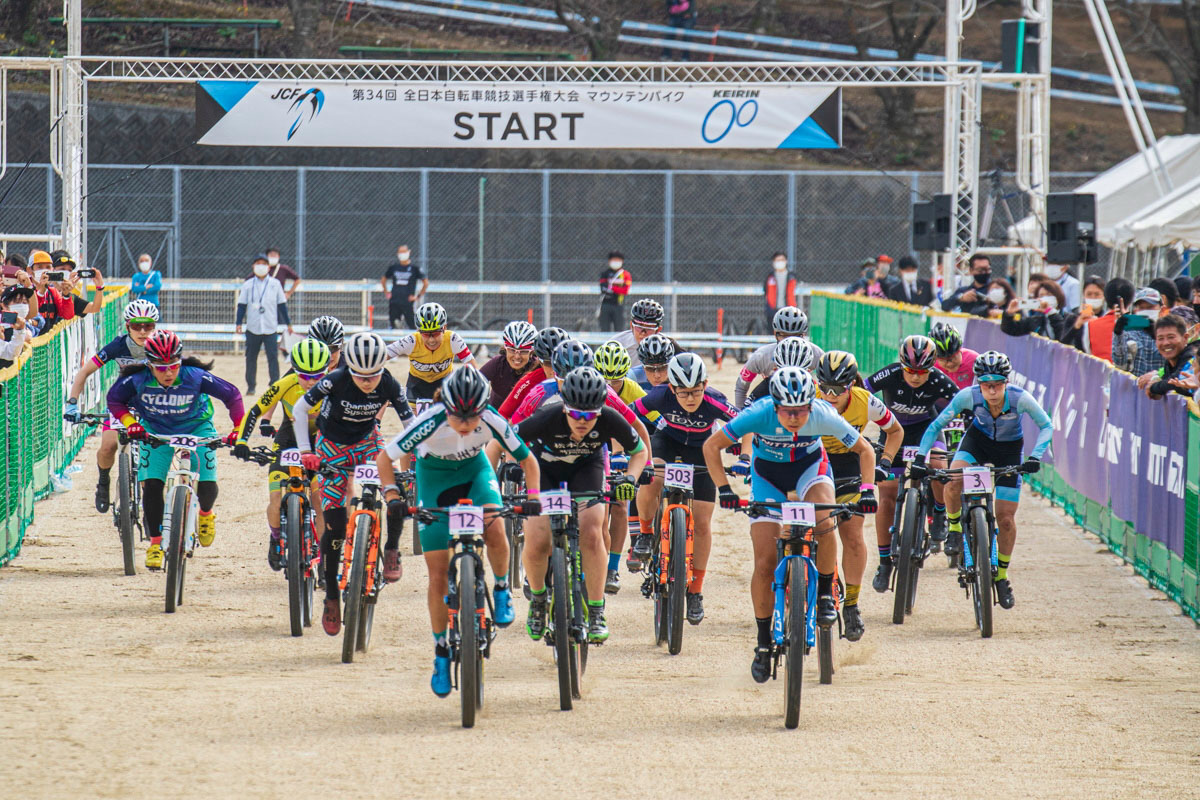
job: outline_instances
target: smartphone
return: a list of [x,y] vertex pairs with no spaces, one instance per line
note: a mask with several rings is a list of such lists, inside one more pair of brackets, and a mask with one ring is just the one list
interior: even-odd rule
[[0,324],[13,326],[17,320],[17,312],[0,312]]
[[77,277],[84,278],[90,278],[94,277],[95,273],[95,269],[78,269],[75,273]]
[[47,271],[46,274],[47,279],[51,282],[61,282],[66,280],[67,273],[63,271]]

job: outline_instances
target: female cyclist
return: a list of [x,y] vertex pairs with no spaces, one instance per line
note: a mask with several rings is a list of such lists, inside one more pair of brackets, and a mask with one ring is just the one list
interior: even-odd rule
[[[143,440],[148,432],[162,436],[186,434],[204,438],[218,435],[212,420],[214,411],[210,397],[215,397],[225,405],[234,428],[225,441],[232,443],[244,415],[241,393],[236,387],[210,373],[211,365],[194,358],[182,358],[183,344],[172,331],[156,330],[144,342],[145,363],[127,365],[107,395],[108,412],[124,426],[130,439]],[[152,444],[141,446],[138,480],[142,482],[142,499],[145,530],[150,537],[145,564],[148,569],[162,569],[164,555],[161,545],[165,482],[173,457],[173,448]],[[199,502],[198,537],[201,546],[210,547],[215,537],[215,515],[213,508],[218,492],[216,477],[216,454],[212,448],[204,447],[192,454],[191,466],[199,475],[197,494]]]
[[[456,505],[461,499],[470,499],[473,505],[495,509],[503,503],[495,471],[483,449],[494,441],[519,463],[526,481],[528,502],[519,510],[524,514],[540,514],[538,501],[539,469],[535,459],[510,424],[487,402],[492,392],[487,380],[471,365],[452,372],[443,383],[433,404],[404,433],[391,441],[376,457],[390,516],[393,507],[403,508],[392,461],[416,453],[417,506],[443,507]],[[448,590],[449,528],[445,518],[429,523],[421,523],[419,533],[429,576],[427,601],[435,645],[435,656],[431,687],[436,695],[443,698],[451,692],[450,656],[446,639],[448,612],[444,599]],[[509,548],[501,517],[494,517],[485,526],[484,537],[488,560],[494,575],[495,623],[506,628],[515,616],[508,578]]]
[[[145,342],[155,329],[160,317],[158,307],[146,300],[133,300],[123,311],[126,333],[115,338],[102,348],[80,369],[70,390],[64,411],[64,419],[76,423],[80,420],[78,402],[88,378],[110,361],[116,362],[120,368],[142,363],[145,357]],[[98,480],[95,493],[95,507],[101,514],[109,510],[110,483],[110,472],[114,464],[119,443],[117,432],[112,428],[113,418],[102,424],[102,435],[96,458],[98,470]]]
[[[741,500],[728,483],[720,453],[744,437],[752,437],[751,498],[755,501],[782,502],[793,492],[799,500],[816,503],[834,503],[834,489],[828,460],[821,442],[822,436],[832,436],[858,455],[863,474],[874,475],[875,455],[872,445],[853,428],[828,403],[816,397],[816,384],[811,374],[798,368],[788,367],[777,370],[770,378],[770,398],[762,399],[730,421],[716,428],[703,447],[709,473],[718,489],[721,508],[736,509]],[[757,628],[757,645],[751,669],[753,679],[760,684],[770,678],[771,624],[774,596],[772,585],[777,564],[776,542],[781,526],[775,514],[752,519],[750,530],[755,555],[751,594]],[[832,587],[837,555],[835,546],[821,546],[817,552],[817,624],[830,627],[837,619]],[[864,482],[860,487],[859,507],[865,514],[875,511],[874,485]],[[819,537],[832,530],[828,512],[817,511],[815,531]]]
[[550,359],[558,345],[569,338],[568,332],[556,327],[547,327],[538,332],[533,345],[533,356],[539,364],[539,368],[531,369],[520,378],[498,408],[499,414],[510,420],[531,389],[546,379],[554,377]]
[[531,323],[524,321],[512,321],[503,330],[501,352],[479,368],[480,373],[488,380],[491,386],[491,396],[488,404],[497,408],[513,389],[521,377],[538,369],[539,363],[533,356],[533,348],[538,331]]
[[[232,454],[239,459],[248,459],[250,455],[248,442],[259,419],[270,419],[276,405],[282,405],[285,419],[274,434],[273,447],[276,453],[298,447],[294,427],[294,407],[297,401],[327,373],[331,359],[329,348],[323,343],[311,338],[305,338],[291,349],[290,358],[292,369],[272,385],[248,410],[238,430]],[[266,514],[269,531],[268,562],[274,571],[282,570],[281,518],[282,486],[289,473],[277,460],[268,470],[269,500]],[[316,516],[316,531],[324,530],[318,487],[314,481],[311,497]],[[310,437],[316,433],[316,420],[320,408],[319,404],[311,408],[304,424],[308,427]]]
[[[1012,368],[1007,356],[996,351],[986,351],[978,356],[973,367],[978,384],[959,391],[948,406],[929,424],[920,443],[920,449],[914,461],[914,472],[924,470],[925,459],[944,427],[958,414],[967,412],[972,420],[950,464],[952,468],[989,464],[997,467],[1023,464],[1023,472],[1030,475],[1040,470],[1040,460],[1052,442],[1053,422],[1031,394],[1007,384]],[[1015,516],[1019,504],[1021,476],[1006,476],[996,480],[995,513],[999,531],[997,538],[998,569],[995,579],[997,597],[1002,608],[1011,609],[1015,602],[1007,572],[1015,546],[1016,533]],[[961,499],[962,484],[960,479],[947,485],[947,516],[951,540],[957,540],[958,548],[962,548]],[[1029,454],[1022,463],[1023,432],[1021,417],[1027,414],[1039,428],[1037,439]]]
[[[627,350],[617,340],[608,340],[595,351],[593,365],[625,405],[632,406],[635,401],[645,396],[646,392],[638,383],[628,377],[632,365]],[[606,540],[609,554],[605,590],[607,594],[616,594],[620,587],[619,567],[620,557],[628,537],[640,535],[640,525],[636,502],[627,504],[613,502],[610,506],[609,525]],[[651,421],[657,422],[657,414],[653,414]],[[637,565],[640,570],[640,562],[631,554]]]
[[[380,446],[376,415],[389,404],[406,426],[413,416],[403,388],[385,368],[388,357],[383,339],[375,333],[359,333],[346,340],[343,356],[344,365],[322,378],[293,404],[293,417],[305,420],[318,404],[315,441],[311,438],[307,424],[294,429],[304,468],[316,471],[324,463],[339,469],[334,476],[320,475],[321,501],[325,525],[321,541],[326,596],[322,620],[323,629],[329,636],[337,636],[341,629],[341,613],[338,582],[339,556],[347,528],[346,493],[352,467],[374,461]],[[387,517],[387,538],[384,554],[384,579],[391,583],[399,580],[402,573],[399,550],[399,539],[404,523],[403,508],[389,505]]]
[[446,329],[447,313],[439,303],[429,302],[421,305],[417,310],[417,332],[407,335],[387,347],[388,359],[409,356],[409,373],[407,388],[410,399],[417,401],[431,401],[435,391],[450,372],[455,359],[464,364],[474,364],[474,357],[462,338],[456,333]]
[[327,345],[330,356],[327,368],[330,371],[340,366],[340,355],[344,342],[344,326],[337,318],[330,315],[323,315],[316,318],[308,325],[307,337]]
[[964,347],[962,336],[955,327],[945,322],[937,322],[930,328],[929,337],[934,343],[936,348],[936,364],[938,369],[949,377],[960,390],[973,384],[974,380],[973,366],[978,355],[976,351]]
[[643,339],[638,345],[637,352],[641,364],[634,368],[632,375],[644,391],[649,392],[653,387],[665,384],[667,380],[667,365],[676,352],[675,344],[670,338],[660,334],[654,334]]
[[766,377],[757,384],[749,393],[742,407],[747,407],[760,399],[769,395],[769,376],[780,368],[790,366],[796,367],[806,370],[810,370],[817,364],[816,348],[808,341],[799,337],[791,337],[778,342],[771,353],[771,368]]
[[749,388],[756,375],[769,375],[773,365],[772,356],[777,344],[789,338],[798,337],[808,341],[813,348],[813,362],[818,361],[823,351],[809,340],[809,321],[805,312],[794,306],[784,306],[774,313],[772,325],[776,342],[762,346],[755,350],[747,360],[735,383],[734,406],[740,409],[744,406]]

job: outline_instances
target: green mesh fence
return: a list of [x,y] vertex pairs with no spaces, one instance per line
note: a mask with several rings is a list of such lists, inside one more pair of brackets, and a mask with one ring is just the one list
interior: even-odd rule
[[[61,473],[75,457],[93,428],[68,425],[62,419],[62,409],[69,387],[67,381],[90,354],[91,350],[108,342],[122,330],[123,296],[128,289],[120,288],[106,292],[106,304],[100,312],[61,326],[51,333],[35,339],[13,366],[0,371],[0,413],[5,421],[5,442],[0,451],[0,469],[3,491],[0,501],[0,567],[9,562],[19,553],[26,532],[34,518],[34,501],[52,492],[51,476]],[[109,364],[98,372],[100,391],[92,394],[93,411],[101,406],[103,394],[116,378],[116,364]]]

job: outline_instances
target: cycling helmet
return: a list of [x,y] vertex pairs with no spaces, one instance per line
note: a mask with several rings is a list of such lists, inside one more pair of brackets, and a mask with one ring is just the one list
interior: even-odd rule
[[382,371],[387,360],[386,345],[382,337],[374,333],[366,332],[353,335],[346,340],[342,356],[351,372],[361,376],[374,376]]
[[769,381],[770,394],[776,406],[797,407],[811,404],[816,395],[816,387],[814,379],[807,371],[793,367],[786,367],[778,370],[772,375]]
[[582,342],[572,339],[567,339],[559,344],[555,349],[551,361],[552,368],[556,376],[564,377],[574,369],[584,366],[592,366],[594,358],[593,352],[590,347]]
[[928,370],[933,367],[936,354],[936,346],[930,338],[920,335],[913,335],[905,338],[901,343],[899,351],[899,362],[903,367],[914,370]]
[[973,369],[974,374],[978,379],[987,376],[999,376],[1007,380],[1011,374],[1012,366],[1008,357],[1004,354],[994,350],[989,350],[979,355],[976,359]]
[[563,381],[560,391],[564,405],[570,408],[585,411],[596,411],[604,408],[608,395],[608,386],[599,371],[589,365],[573,369]]
[[797,337],[789,337],[779,342],[775,347],[772,354],[772,360],[776,368],[789,367],[797,367],[808,371],[813,365],[813,352],[812,345],[807,340]]
[[558,327],[547,327],[538,332],[533,345],[534,355],[544,363],[549,362],[555,349],[561,343],[569,338],[567,332]]
[[164,329],[158,329],[147,338],[144,345],[145,355],[148,362],[156,364],[167,364],[179,362],[183,348],[182,342],[174,332]]
[[618,342],[610,340],[601,345],[595,352],[594,359],[594,366],[606,380],[611,381],[621,380],[625,377],[631,368],[631,360],[625,347]]
[[123,311],[123,317],[125,324],[137,319],[146,319],[158,322],[160,318],[160,313],[158,308],[151,302],[143,299],[137,299],[128,304]]
[[938,357],[948,357],[959,351],[963,345],[962,336],[955,327],[945,322],[937,322],[930,328],[929,338],[934,342]]
[[674,344],[669,338],[661,334],[653,334],[642,340],[638,346],[637,354],[644,365],[666,365],[675,354]]
[[773,317],[772,324],[774,333],[779,334],[807,336],[809,331],[809,321],[807,315],[800,309],[794,306],[785,306],[776,311]]
[[342,347],[344,340],[344,331],[343,324],[336,318],[330,315],[324,315],[316,318],[308,326],[308,337],[323,343],[330,349]]
[[640,299],[631,308],[631,318],[634,323],[651,326],[661,326],[664,315],[664,310],[661,304],[651,299]]
[[292,366],[297,373],[313,374],[322,372],[328,366],[330,359],[330,350],[326,344],[313,338],[305,338],[296,344],[292,349],[290,354]]
[[444,307],[435,302],[429,302],[421,305],[417,310],[417,329],[422,332],[435,332],[446,328],[447,315]]
[[819,383],[832,386],[848,386],[854,383],[859,374],[857,362],[854,355],[845,351],[831,350],[824,354],[817,365],[815,378]]
[[503,346],[508,349],[519,350],[531,350],[538,333],[537,329],[530,322],[519,320],[508,323],[504,329],[502,336]]
[[441,400],[448,413],[462,417],[478,415],[487,407],[491,393],[490,382],[472,365],[465,365],[450,374],[443,382],[441,388]]
[[703,360],[698,356],[692,353],[680,353],[672,358],[668,365],[668,379],[671,386],[681,388],[695,388],[707,380],[707,371]]

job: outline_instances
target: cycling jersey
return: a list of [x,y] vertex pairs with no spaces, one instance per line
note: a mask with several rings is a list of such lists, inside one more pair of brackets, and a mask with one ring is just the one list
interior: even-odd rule
[[[734,406],[739,408],[744,405],[747,398],[747,392],[753,379],[758,375],[768,376],[775,368],[773,357],[777,342],[773,342],[760,347],[753,352],[740,372],[735,384],[734,399]],[[822,358],[825,352],[807,337],[795,337],[802,338],[809,343],[812,348],[814,365]]]
[[574,464],[590,461],[603,462],[603,448],[611,441],[615,441],[627,453],[641,452],[643,445],[635,429],[614,409],[607,406],[601,409],[594,428],[581,440],[575,439],[560,401],[545,405],[517,426],[518,434],[528,443],[540,462]]
[[617,391],[619,398],[628,405],[632,406],[635,401],[643,397],[647,394],[647,390],[643,389],[637,382],[627,377],[623,379],[621,389]]
[[962,357],[959,368],[953,372],[946,371],[939,363],[937,366],[938,370],[946,374],[959,389],[966,388],[974,383],[974,376],[973,369],[978,353],[965,347],[960,350]]
[[455,332],[444,330],[439,347],[431,351],[425,344],[424,338],[415,334],[409,334],[387,347],[388,358],[396,358],[402,355],[409,357],[409,372],[411,377],[430,383],[438,382],[450,372],[454,358],[466,364],[473,361],[473,356],[462,338]]
[[882,393],[884,402],[903,426],[924,422],[934,417],[937,411],[954,398],[958,390],[950,378],[936,369],[930,371],[926,382],[918,387],[912,387],[905,381],[903,367],[898,363],[894,363],[876,372],[865,381],[865,388],[872,393]]
[[794,434],[785,429],[778,419],[772,398],[763,398],[723,425],[723,433],[735,442],[748,434],[753,434],[753,457],[767,461],[787,463],[805,460],[811,455],[821,453],[821,436],[833,436],[848,447],[854,446],[861,435],[844,420],[828,402],[818,399],[813,400],[809,416],[801,430]]
[[[860,433],[869,422],[876,422],[881,430],[890,427],[894,420],[893,415],[880,400],[863,388],[855,386],[850,388],[850,399],[846,409],[841,414],[842,418]],[[849,453],[851,449],[834,436],[826,436],[822,438],[824,448],[832,455]]]
[[234,425],[239,425],[245,415],[241,393],[235,386],[198,367],[185,365],[180,368],[173,385],[167,387],[161,386],[147,367],[119,379],[107,393],[107,402],[110,414],[126,426],[139,422],[149,431],[161,435],[188,434],[212,427],[213,407],[210,397],[215,397],[225,404]]
[[[390,404],[405,424],[414,416],[406,398],[405,390],[391,374],[385,370],[379,383],[370,393],[365,393],[356,385],[348,367],[342,366],[328,374],[298,400],[293,407],[293,415],[307,415],[312,407],[321,404],[316,426],[322,436],[339,444],[348,445],[372,436],[376,430],[376,418],[380,410]],[[298,447],[303,451],[312,450],[308,426],[296,430]]]
[[484,409],[474,429],[463,436],[448,425],[446,407],[437,402],[416,418],[404,433],[394,438],[385,448],[387,455],[394,460],[415,451],[419,459],[431,459],[449,462],[463,462],[480,454],[489,442],[496,439],[519,462],[529,455],[528,449],[511,424],[489,405]]
[[[529,391],[520,407],[510,418],[514,424],[519,423],[529,417],[551,398],[557,397],[559,391],[559,387],[556,379],[552,378],[542,382]],[[632,425],[636,418],[632,410],[625,404],[611,387],[607,387],[606,406],[615,409],[628,422]]]
[[[635,412],[641,417],[648,428],[652,428],[681,444],[692,446],[702,445],[716,424],[732,419],[735,412],[728,406],[725,396],[716,389],[706,388],[700,407],[691,413],[682,408],[670,386],[662,385],[653,389],[644,397],[636,401],[633,406]],[[651,414],[659,416],[655,421]]]
[[134,343],[130,335],[126,334],[115,338],[96,353],[92,358],[93,363],[98,367],[102,367],[111,361],[115,361],[119,367],[123,367],[144,362],[145,358],[145,352],[143,347]]
[[[248,410],[238,431],[237,443],[245,443],[253,431],[258,419],[263,418],[269,419],[276,405],[282,405],[285,417],[284,422],[279,426],[275,438],[276,449],[284,449],[296,446],[293,422],[294,405],[306,392],[300,385],[298,375],[293,372],[289,372],[270,386],[267,390]],[[316,433],[317,427],[316,423],[321,403],[310,409],[308,413],[308,426],[310,439]]]
[[523,371],[519,373],[512,368],[503,352],[484,363],[480,370],[481,374],[490,381],[492,391],[489,402],[492,406],[498,408],[509,395],[521,377],[535,370],[540,372],[539,364],[531,358]]
[[1048,415],[1028,392],[1012,386],[1006,387],[1003,407],[999,416],[993,417],[978,385],[959,390],[948,406],[936,417],[926,430],[920,444],[920,454],[927,455],[943,428],[957,415],[969,411],[971,420],[967,433],[974,431],[996,442],[1021,442],[1024,438],[1020,417],[1027,415],[1038,425],[1039,433],[1029,457],[1041,458],[1049,447],[1053,437],[1053,425]]
[[615,341],[625,347],[630,359],[631,367],[636,367],[641,365],[641,361],[638,352],[638,342],[632,330],[628,328],[616,333],[609,340]]
[[504,401],[497,409],[501,416],[510,419],[520,406],[530,390],[541,382],[547,379],[544,368],[538,368],[527,373],[519,378],[517,382]]

